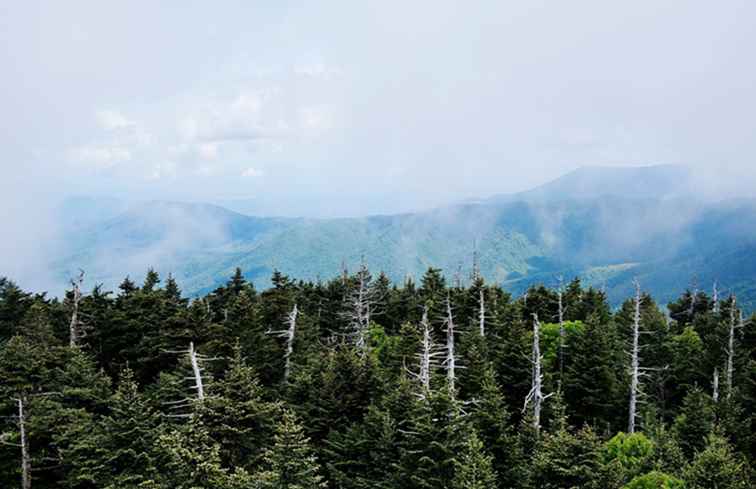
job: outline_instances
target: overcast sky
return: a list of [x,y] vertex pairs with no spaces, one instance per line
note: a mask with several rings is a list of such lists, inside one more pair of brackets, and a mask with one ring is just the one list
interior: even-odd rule
[[254,198],[262,213],[344,215],[405,210],[455,200],[525,189],[583,165],[634,165],[677,162],[726,176],[744,191],[754,183],[756,147],[756,1],[709,1],[397,2],[343,2],[27,1],[0,5],[0,160],[5,212],[33,216],[30,201],[76,194],[110,195],[124,198],[223,201]]

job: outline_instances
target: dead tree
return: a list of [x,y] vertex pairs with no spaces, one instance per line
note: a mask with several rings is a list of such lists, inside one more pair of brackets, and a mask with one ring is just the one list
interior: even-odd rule
[[472,270],[470,276],[471,282],[474,283],[479,280],[481,276],[479,259],[479,255],[477,247],[477,239],[473,244],[473,259]]
[[357,281],[356,287],[352,291],[346,298],[346,309],[343,314],[349,324],[349,336],[357,348],[361,350],[364,354],[367,350],[367,338],[371,319],[371,315],[376,314],[376,305],[382,298],[378,296],[377,290],[372,282],[372,278],[367,266],[363,261],[356,277]]
[[727,392],[726,396],[728,400],[731,398],[733,387],[734,364],[735,348],[735,330],[738,329],[743,328],[744,322],[742,312],[739,315],[739,319],[736,324],[736,296],[732,294],[730,304],[730,316],[728,340],[728,345],[726,351],[727,355],[726,366],[726,384]]
[[713,313],[718,314],[720,310],[719,303],[718,285],[716,279],[713,284],[712,300],[713,302]]
[[419,397],[425,399],[430,392],[430,383],[432,370],[438,366],[438,358],[442,353],[438,348],[433,339],[432,330],[428,318],[428,308],[427,305],[424,309],[420,325],[422,331],[421,350],[417,355],[419,362],[418,373],[410,371],[410,374],[418,380],[420,384],[421,390]]
[[[210,358],[199,353],[195,348],[191,341],[187,350],[171,351],[166,353],[177,353],[186,355],[191,371],[191,375],[183,378],[183,380],[191,382],[191,388],[194,392],[193,396],[188,396],[180,400],[164,402],[169,408],[175,410],[190,409],[194,402],[202,402],[206,399],[205,386],[205,382],[206,378],[203,373],[205,371],[204,364],[206,362],[217,360],[217,358]],[[170,414],[169,417],[186,418],[191,417],[191,414]]]
[[631,380],[629,406],[628,433],[634,433],[637,414],[637,405],[640,386],[640,377],[641,373],[640,366],[640,357],[639,353],[640,347],[639,343],[641,319],[641,291],[639,281],[634,281],[636,292],[634,302],[633,327],[632,336],[631,365]]
[[456,327],[454,321],[450,297],[447,294],[446,303],[446,316],[444,320],[444,323],[446,327],[446,357],[444,361],[444,365],[447,371],[447,381],[449,390],[453,398],[455,393],[456,371],[459,367],[457,364],[457,358],[455,352],[455,341]]
[[69,327],[69,346],[73,348],[78,346],[79,342],[83,335],[83,325],[80,318],[79,308],[82,297],[81,288],[83,283],[84,271],[80,269],[80,273],[77,279],[71,281],[73,289],[72,292],[72,309]]
[[486,314],[485,295],[484,290],[482,287],[479,292],[479,308],[478,319],[479,333],[481,337],[485,337],[486,333],[486,323],[485,325],[486,318]]
[[713,389],[712,398],[715,403],[718,402],[719,396],[719,375],[718,368],[716,367],[714,368],[712,384]]
[[560,385],[563,374],[564,362],[565,334],[564,314],[563,291],[563,281],[562,277],[559,277],[558,300],[558,312],[559,334],[558,356]]
[[18,420],[22,460],[22,489],[31,489],[31,464],[28,443],[26,434],[24,405],[23,398],[19,397],[17,400],[18,408]]
[[296,332],[298,314],[298,307],[296,303],[291,312],[288,314],[286,323],[288,327],[284,330],[270,331],[267,333],[285,338],[286,342],[286,351],[284,357],[285,361],[284,374],[284,382],[289,380],[291,369],[291,357],[293,353],[293,348]]
[[197,392],[197,397],[201,402],[205,398],[202,374],[203,369],[200,365],[200,361],[198,353],[194,348],[193,342],[190,342],[188,353],[192,369],[193,374],[194,388]]
[[6,441],[6,438],[11,434],[4,434],[0,435],[0,443],[20,449],[21,455],[21,485],[22,489],[31,489],[31,460],[26,429],[26,419],[25,412],[26,396],[20,396],[13,399],[17,405],[17,413],[16,418],[18,429],[18,443]]
[[544,395],[542,389],[543,376],[542,371],[542,363],[543,357],[540,350],[540,323],[537,314],[533,313],[533,343],[531,356],[532,368],[532,375],[531,388],[524,402],[523,413],[527,410],[529,404],[533,403],[533,426],[538,433],[540,430],[540,420],[543,400],[544,401],[553,394]]
[[42,392],[44,393],[24,394],[19,394],[19,397],[11,399],[17,404],[17,414],[15,416],[18,428],[18,443],[10,442],[6,440],[7,434],[0,435],[0,444],[11,446],[20,449],[21,455],[21,485],[22,489],[31,489],[31,479],[32,465],[27,428],[28,397],[39,397],[60,396],[59,392]]
[[688,313],[692,320],[693,316],[695,313],[695,308],[697,300],[698,290],[698,281],[694,278],[692,285],[693,285],[691,295],[691,299]]

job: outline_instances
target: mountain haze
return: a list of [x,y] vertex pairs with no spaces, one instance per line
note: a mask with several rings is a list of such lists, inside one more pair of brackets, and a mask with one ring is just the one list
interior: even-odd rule
[[343,264],[353,269],[363,257],[373,271],[384,271],[391,279],[419,278],[429,266],[442,268],[449,279],[469,276],[474,254],[478,256],[482,275],[519,294],[535,283],[555,284],[558,276],[579,276],[590,285],[605,287],[614,305],[630,295],[632,278],[638,276],[644,287],[665,302],[689,286],[709,290],[716,279],[722,291],[734,291],[751,310],[756,304],[756,206],[753,201],[704,202],[692,194],[689,169],[668,165],[630,168],[586,167],[529,191],[408,214],[341,219],[285,219],[246,216],[214,205],[165,202],[145,202],[78,229],[54,267],[61,280],[73,276],[79,268],[86,270],[89,279],[113,287],[129,273],[133,276],[158,263],[160,274],[172,273],[189,295],[211,291],[238,267],[259,287],[265,287],[274,268],[299,279],[330,278]]

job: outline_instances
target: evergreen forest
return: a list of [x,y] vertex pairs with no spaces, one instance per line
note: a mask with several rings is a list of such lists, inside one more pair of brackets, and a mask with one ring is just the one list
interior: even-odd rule
[[185,297],[175,279],[150,270],[142,284],[125,278],[116,291],[84,287],[84,273],[72,280],[64,298],[23,291],[10,278],[0,278],[0,488],[44,489],[291,489],[686,488],[747,489],[752,487],[756,452],[756,321],[728,291],[689,290],[668,304],[658,304],[646,291],[654,285],[635,282],[634,291],[619,307],[612,308],[604,292],[575,279],[550,288],[534,284],[517,297],[475,273],[463,280],[430,267],[420,280],[395,283],[364,265],[326,281],[302,281],[274,271],[269,285],[259,290],[238,270],[226,283],[203,296]]

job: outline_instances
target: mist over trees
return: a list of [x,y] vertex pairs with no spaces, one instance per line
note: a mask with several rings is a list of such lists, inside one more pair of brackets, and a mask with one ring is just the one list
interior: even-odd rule
[[744,316],[736,297],[714,287],[712,294],[690,289],[662,309],[638,282],[634,295],[613,311],[604,293],[575,279],[553,288],[533,286],[517,298],[476,274],[448,282],[439,269],[429,268],[419,282],[392,283],[384,274],[374,274],[364,265],[324,282],[300,281],[275,271],[270,288],[258,291],[238,269],[224,285],[201,297],[184,298],[176,279],[149,271],[142,285],[127,278],[112,293],[100,286],[84,291],[80,275],[62,300],[24,291],[7,278],[0,278],[0,487],[90,489],[241,488],[451,488],[751,488],[756,444],[756,316]]

